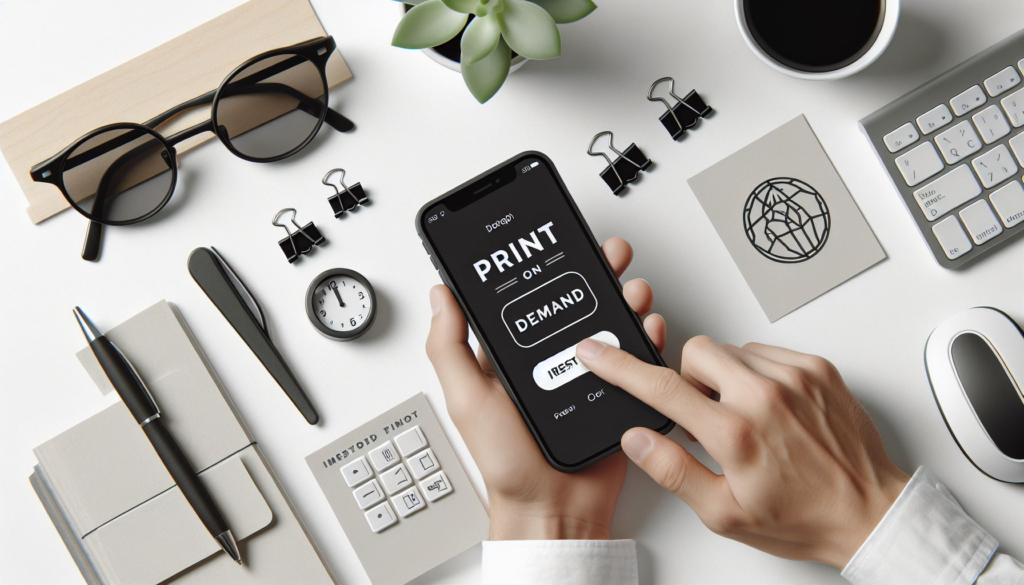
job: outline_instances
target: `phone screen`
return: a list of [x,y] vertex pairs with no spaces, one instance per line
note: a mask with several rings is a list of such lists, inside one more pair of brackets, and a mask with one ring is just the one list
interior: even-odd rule
[[421,216],[421,230],[433,247],[437,261],[468,310],[468,316],[517,399],[543,447],[560,465],[574,468],[617,448],[623,431],[638,425],[664,431],[671,423],[664,416],[588,371],[576,358],[574,346],[589,336],[626,350],[649,363],[657,363],[658,356],[620,293],[620,288],[552,167],[545,158],[527,155],[429,206]]

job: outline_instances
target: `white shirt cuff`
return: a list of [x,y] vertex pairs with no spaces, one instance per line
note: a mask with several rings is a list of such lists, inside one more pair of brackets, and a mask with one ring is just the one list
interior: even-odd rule
[[921,466],[881,521],[844,569],[841,575],[854,584],[946,583],[971,585],[986,567],[998,547],[998,542],[965,513],[947,489]]
[[638,584],[638,576],[635,540],[538,540],[534,541],[484,541],[482,549],[482,581],[487,585],[511,584],[556,585],[632,585]]

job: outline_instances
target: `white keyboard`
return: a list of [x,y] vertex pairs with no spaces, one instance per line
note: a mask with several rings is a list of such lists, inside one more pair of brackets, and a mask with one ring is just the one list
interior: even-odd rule
[[956,269],[1024,233],[1024,189],[1021,184],[1024,152],[1024,31],[1019,32],[900,98],[859,122],[938,262],[944,267]]

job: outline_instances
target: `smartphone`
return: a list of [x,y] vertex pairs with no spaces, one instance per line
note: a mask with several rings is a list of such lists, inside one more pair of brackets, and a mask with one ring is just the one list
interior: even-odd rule
[[576,359],[575,346],[589,336],[621,348],[648,363],[665,365],[638,318],[626,302],[619,282],[550,159],[540,152],[524,152],[424,205],[417,215],[417,230],[435,267],[456,297],[476,337],[549,463],[557,469],[569,472],[580,470],[619,450],[621,435],[631,427],[647,427],[666,434],[675,423],[623,390],[600,379]]

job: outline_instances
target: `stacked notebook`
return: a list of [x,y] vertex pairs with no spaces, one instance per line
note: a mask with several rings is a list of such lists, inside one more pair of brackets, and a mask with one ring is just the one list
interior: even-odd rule
[[[222,510],[238,541],[245,566],[239,566],[220,550],[176,486],[144,434],[120,401],[34,449],[38,462],[30,480],[88,584],[119,583],[138,585],[168,581],[206,583],[331,583],[335,581],[259,449],[226,396],[216,376],[180,314],[163,300],[105,334],[128,355],[160,405],[163,419]],[[103,393],[114,391],[91,352],[86,348],[77,356]]]

